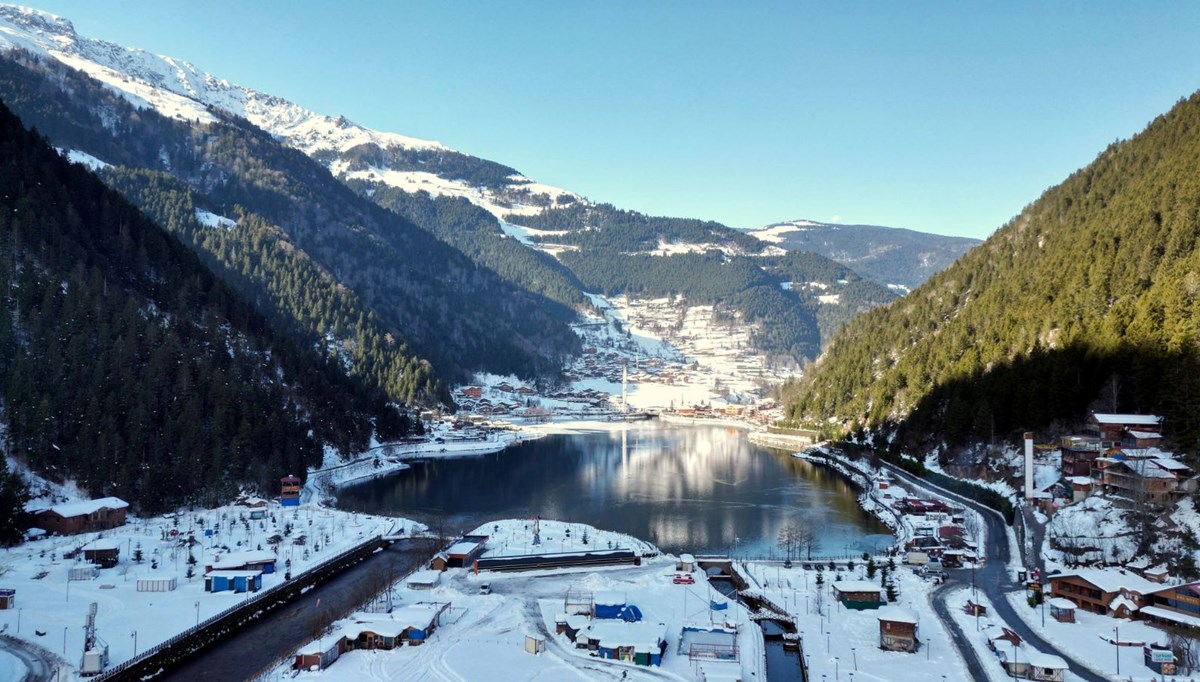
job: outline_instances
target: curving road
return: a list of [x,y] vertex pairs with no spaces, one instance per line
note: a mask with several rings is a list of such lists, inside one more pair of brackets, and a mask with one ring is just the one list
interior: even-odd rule
[[[930,490],[938,495],[952,499],[980,513],[986,525],[989,542],[985,542],[986,560],[983,566],[975,571],[975,586],[987,595],[998,618],[1025,641],[1040,651],[1060,656],[1067,662],[1071,673],[1088,682],[1109,682],[1108,678],[1098,675],[1042,638],[1027,625],[1007,601],[1007,593],[1020,589],[1022,585],[1013,579],[1008,566],[1011,557],[1006,525],[1001,515],[990,508],[949,491],[937,487],[889,464],[882,462],[891,474],[917,488]],[[987,679],[971,643],[950,616],[945,600],[948,587],[969,584],[960,571],[951,576],[944,585],[933,593],[934,610],[948,629],[955,644],[975,679]]]
[[49,682],[55,678],[58,666],[50,661],[55,661],[57,657],[35,644],[4,634],[0,639],[0,649],[6,653],[21,661],[25,669],[24,676],[17,682]]

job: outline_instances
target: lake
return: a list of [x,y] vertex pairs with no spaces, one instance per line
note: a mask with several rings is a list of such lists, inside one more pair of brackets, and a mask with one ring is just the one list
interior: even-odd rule
[[857,507],[855,489],[834,472],[793,457],[790,452],[754,445],[737,429],[705,426],[678,426],[655,422],[636,422],[612,430],[546,436],[491,455],[412,461],[412,468],[380,479],[349,486],[338,491],[339,508],[412,518],[453,535],[495,519],[540,516],[623,532],[651,542],[670,553],[733,553],[738,557],[783,558],[777,542],[780,529],[789,524],[807,525],[816,531],[819,542],[812,557],[843,556],[888,546],[893,541],[888,528]]

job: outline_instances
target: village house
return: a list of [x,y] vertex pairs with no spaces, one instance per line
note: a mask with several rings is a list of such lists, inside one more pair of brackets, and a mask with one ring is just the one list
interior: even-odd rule
[[128,503],[116,497],[107,497],[94,500],[77,502],[30,510],[34,515],[34,525],[52,534],[68,535],[112,529],[125,524]]
[[1098,487],[1108,493],[1118,495],[1135,502],[1143,501],[1150,505],[1165,506],[1172,504],[1187,494],[1196,490],[1197,482],[1190,467],[1170,457],[1145,457],[1133,456],[1114,447],[1094,461],[1093,477],[1094,487]]
[[883,588],[878,584],[867,581],[836,581],[832,583],[833,594],[847,609],[858,610],[876,609],[883,605]]
[[637,665],[660,665],[667,647],[666,636],[666,627],[665,623],[632,622],[614,619],[593,621],[576,635],[577,646],[586,641],[586,648],[595,652],[601,658],[631,662]]
[[348,651],[359,650],[392,650],[404,644],[412,646],[423,644],[439,626],[441,617],[450,607],[450,603],[421,603],[399,608],[385,614],[369,613],[356,613],[346,620],[335,624],[333,634],[310,643],[296,652],[293,661],[293,668],[299,670],[318,670],[326,668]]
[[1200,581],[1166,587],[1161,584],[1129,572],[1094,569],[1084,569],[1076,572],[1050,576],[1050,595],[1067,599],[1089,612],[1123,618],[1139,617],[1152,622],[1170,622],[1191,627],[1200,626]]
[[118,564],[120,543],[114,539],[100,538],[89,543],[82,548],[83,559],[102,568],[113,568]]
[[1098,413],[1093,412],[1085,429],[1085,435],[1097,438],[1107,444],[1116,445],[1131,444],[1138,438],[1129,432],[1133,431],[1138,432],[1147,438],[1152,435],[1157,436],[1161,433],[1163,417],[1155,415]]
[[1068,599],[1057,597],[1046,599],[1046,604],[1049,608],[1051,617],[1060,622],[1072,623],[1076,622],[1075,616],[1076,606],[1075,602]]
[[882,649],[893,651],[916,652],[918,647],[918,618],[915,612],[905,608],[890,605],[879,609],[877,617],[879,624],[879,644]]
[[248,550],[246,551],[234,552],[221,556],[215,556],[205,564],[205,572],[221,571],[228,570],[258,571],[264,574],[274,573],[276,569],[277,557],[274,552],[265,550]]

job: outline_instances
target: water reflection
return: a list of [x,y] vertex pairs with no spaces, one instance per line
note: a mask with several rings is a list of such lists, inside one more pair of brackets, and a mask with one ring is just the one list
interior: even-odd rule
[[737,431],[713,427],[681,427],[657,424],[632,424],[625,430],[548,437],[491,455],[414,463],[413,468],[392,477],[349,487],[338,493],[343,508],[409,516],[454,533],[496,518],[538,515],[621,531],[652,541],[668,552],[730,552],[747,556],[781,556],[776,540],[781,527],[790,523],[809,525],[818,531],[821,543],[814,556],[841,555],[890,542],[887,529],[857,507],[854,490],[835,474],[781,452],[755,446]]

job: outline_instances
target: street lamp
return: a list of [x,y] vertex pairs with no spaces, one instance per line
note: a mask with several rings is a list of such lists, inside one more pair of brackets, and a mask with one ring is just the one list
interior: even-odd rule
[[857,666],[856,649],[855,647],[852,647],[852,651],[853,663],[855,671],[859,670],[858,669]]
[[199,622],[199,612],[200,602],[196,600],[195,604],[196,612],[196,625],[198,628]]
[[134,648],[133,655],[136,659],[137,654],[138,646],[137,640],[138,634],[136,630],[131,632],[131,636],[134,642]]
[[66,651],[67,631],[69,626],[64,626],[63,649],[63,655],[66,656]]
[[1114,628],[1114,643],[1116,650],[1116,673],[1119,677],[1120,673],[1120,651],[1119,632],[1119,628],[1115,626]]
[[835,668],[835,680],[840,679],[839,658],[834,656]]

